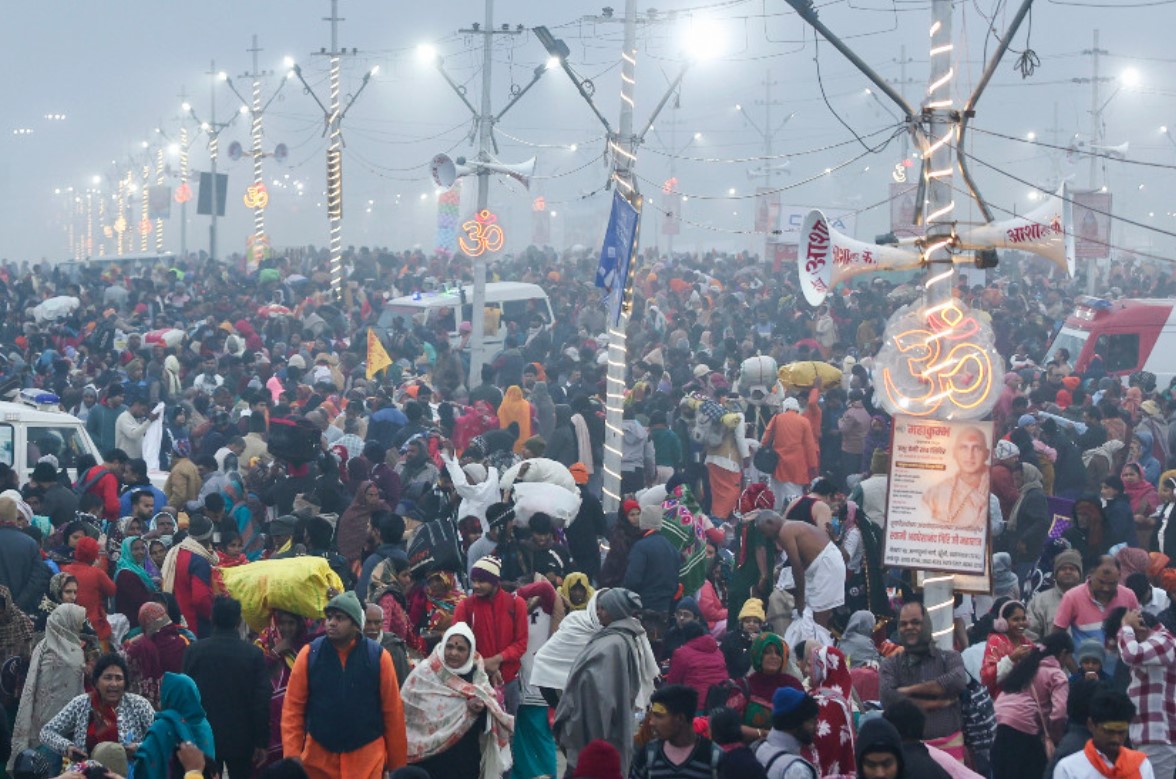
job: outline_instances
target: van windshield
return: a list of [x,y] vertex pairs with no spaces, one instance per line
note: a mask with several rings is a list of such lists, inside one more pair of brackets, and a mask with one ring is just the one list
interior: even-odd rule
[[1052,360],[1059,349],[1064,348],[1068,351],[1073,365],[1079,360],[1085,343],[1089,337],[1089,333],[1076,329],[1063,327],[1054,339],[1049,348],[1046,355],[1046,362]]

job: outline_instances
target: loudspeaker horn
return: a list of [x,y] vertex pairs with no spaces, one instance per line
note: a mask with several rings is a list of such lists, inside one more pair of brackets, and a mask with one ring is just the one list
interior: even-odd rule
[[482,167],[490,171],[508,176],[519,182],[529,190],[530,179],[533,174],[536,160],[533,156],[532,158],[522,163],[511,165],[495,161],[482,163]]
[[973,229],[959,236],[959,248],[970,250],[997,249],[1013,249],[1029,252],[1045,258],[1064,270],[1072,277],[1075,271],[1075,251],[1071,200],[1068,196],[1067,188],[1064,183],[1057,193],[1048,196],[1042,204],[1023,216],[997,221]]
[[1088,148],[1104,152],[1109,156],[1116,157],[1124,159],[1129,149],[1129,142],[1125,142],[1115,146],[1109,146],[1089,144]]
[[430,166],[432,177],[437,185],[447,189],[453,185],[456,180],[457,176],[456,166],[451,158],[444,154],[438,154],[433,159]]
[[834,286],[854,276],[882,271],[910,270],[919,266],[922,260],[919,251],[862,242],[841,234],[832,228],[824,214],[818,210],[811,210],[804,221],[800,231],[797,261],[801,287],[807,302],[813,306],[820,305]]

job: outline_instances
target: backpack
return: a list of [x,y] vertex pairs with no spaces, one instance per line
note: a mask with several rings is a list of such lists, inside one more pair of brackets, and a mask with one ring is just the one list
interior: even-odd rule
[[996,728],[994,703],[987,689],[975,679],[969,677],[968,685],[960,697],[962,720],[962,727],[965,744],[974,752],[984,752],[990,749],[994,741]]
[[[96,466],[86,474],[82,476],[74,487],[74,493],[79,497],[83,496],[99,483],[104,476],[111,473],[107,468]],[[94,474],[97,471],[96,475],[91,476],[90,474]]]

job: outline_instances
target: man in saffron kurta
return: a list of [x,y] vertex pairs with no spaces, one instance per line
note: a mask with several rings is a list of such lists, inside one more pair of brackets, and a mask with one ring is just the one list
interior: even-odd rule
[[404,711],[392,658],[378,644],[363,636],[364,613],[355,594],[349,591],[331,600],[325,609],[326,635],[302,648],[292,669],[282,713],[282,737],[284,756],[300,760],[311,779],[377,779],[407,763],[407,746]]
[[775,471],[771,476],[770,486],[774,494],[776,506],[784,506],[793,498],[803,494],[804,486],[818,473],[819,455],[815,436],[808,421],[801,415],[798,401],[792,397],[784,399],[781,412],[775,415],[766,428],[760,445],[773,447],[779,458]]

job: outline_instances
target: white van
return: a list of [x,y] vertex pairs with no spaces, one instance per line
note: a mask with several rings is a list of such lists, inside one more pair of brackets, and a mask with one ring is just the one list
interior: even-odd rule
[[[0,401],[0,461],[16,470],[22,485],[28,481],[37,462],[44,455],[51,454],[57,459],[59,467],[67,470],[72,481],[77,481],[77,461],[84,454],[91,454],[98,463],[102,462],[101,454],[86,429],[83,421],[59,408],[60,399],[52,393],[31,388],[20,391],[13,402]],[[166,472],[156,471],[149,474],[150,483],[161,489],[168,476]]]
[[[472,320],[473,285],[463,287],[416,293],[390,300],[384,306],[376,326],[383,332],[391,331],[397,318],[409,319],[431,330],[442,324],[449,334],[451,346],[457,347],[461,342],[460,322]],[[488,348],[501,347],[508,331],[508,322],[514,321],[524,333],[531,320],[538,315],[547,326],[553,322],[553,316],[547,293],[537,284],[517,282],[491,282],[486,284],[485,297],[485,343]]]
[[18,473],[21,483],[27,482],[39,458],[47,454],[56,456],[60,468],[68,469],[71,479],[76,480],[76,461],[84,454],[90,454],[101,463],[101,456],[80,419],[60,410],[56,394],[26,388],[18,394],[15,402],[0,402],[0,462],[10,466]]

